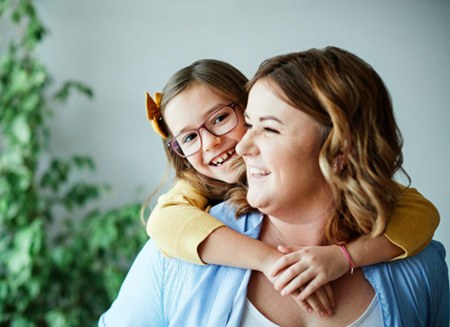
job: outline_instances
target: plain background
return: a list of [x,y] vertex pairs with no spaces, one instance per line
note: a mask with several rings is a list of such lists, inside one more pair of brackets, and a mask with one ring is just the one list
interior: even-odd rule
[[345,0],[284,0],[160,1],[140,0],[124,1],[76,0],[37,2],[39,12],[50,32],[39,52],[53,74],[56,83],[69,79],[79,80],[91,86],[95,92],[95,98],[91,101],[74,96],[66,106],[56,112],[52,125],[53,141],[52,150],[57,155],[86,154],[94,157],[98,166],[98,180],[110,183],[114,192],[101,203],[106,207],[142,200],[158,185],[164,172],[166,163],[160,139],[153,133],[145,117],[144,92],[160,91],[173,72],[201,58],[215,58],[230,62],[250,78],[263,59],[283,53],[333,45],[347,49],[361,57],[373,66],[383,78],[392,95],[396,116],[404,137],[404,166],[412,178],[412,185],[433,202],[440,211],[441,223],[435,235],[450,251],[450,133],[450,2],[443,0]]

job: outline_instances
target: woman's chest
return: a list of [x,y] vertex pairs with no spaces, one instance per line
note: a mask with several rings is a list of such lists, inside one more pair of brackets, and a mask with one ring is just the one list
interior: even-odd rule
[[373,290],[360,271],[355,272],[353,276],[348,275],[333,283],[332,287],[336,305],[331,316],[327,315],[322,316],[317,312],[308,312],[297,302],[290,296],[283,297],[273,287],[263,274],[257,273],[253,273],[249,283],[247,296],[258,311],[275,324],[282,326],[321,326],[325,327],[330,326],[345,326],[349,325],[358,319],[364,312],[370,304],[375,295]]

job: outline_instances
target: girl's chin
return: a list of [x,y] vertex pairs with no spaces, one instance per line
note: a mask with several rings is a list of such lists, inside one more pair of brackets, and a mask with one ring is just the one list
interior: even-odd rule
[[238,182],[238,178],[237,174],[233,174],[232,171],[230,174],[226,176],[222,176],[222,178],[220,178],[220,180],[228,184],[234,184]]

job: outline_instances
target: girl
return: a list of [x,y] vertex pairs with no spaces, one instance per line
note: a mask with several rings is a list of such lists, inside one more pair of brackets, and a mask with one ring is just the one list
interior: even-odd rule
[[[274,287],[285,295],[291,294],[309,311],[331,314],[331,309],[334,305],[333,296],[327,283],[360,266],[410,256],[418,252],[428,244],[439,222],[439,215],[435,207],[414,189],[405,188],[396,207],[393,211],[384,234],[376,237],[361,237],[351,243],[325,246],[314,246],[297,249],[281,246],[275,249],[262,242],[247,237],[229,228],[208,214],[209,207],[227,199],[235,187],[240,171],[237,167],[242,160],[235,154],[235,147],[245,133],[243,114],[247,101],[245,86],[248,79],[230,64],[215,60],[199,60],[175,73],[168,81],[161,94],[156,94],[154,101],[147,93],[147,113],[154,129],[163,139],[163,144],[169,161],[175,170],[177,182],[168,193],[160,197],[147,222],[147,233],[164,254],[198,264],[213,264],[233,266],[262,272],[274,283]],[[295,255],[286,254],[294,250]],[[237,211],[236,215],[247,212]]]

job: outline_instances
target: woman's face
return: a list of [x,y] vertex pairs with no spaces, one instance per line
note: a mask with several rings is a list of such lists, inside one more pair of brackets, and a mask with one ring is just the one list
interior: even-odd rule
[[[235,170],[230,169],[230,159],[236,155],[235,150],[236,144],[240,141],[246,130],[243,123],[242,109],[237,106],[236,110],[239,120],[236,127],[225,135],[215,136],[206,129],[202,128],[198,131],[201,138],[202,146],[198,152],[186,158],[198,172],[208,177],[228,183],[233,183],[237,181],[237,176]],[[173,135],[177,136],[179,134],[189,130],[195,130],[207,120],[211,123],[211,114],[217,109],[233,102],[234,101],[203,85],[193,85],[179,94],[167,104],[164,114],[164,118]],[[186,145],[193,141],[192,136],[188,135],[182,139]],[[220,116],[218,120],[214,115],[212,121],[220,122]]]
[[238,153],[243,156],[246,163],[248,182],[249,188],[247,198],[250,204],[264,213],[280,217],[298,209],[302,205],[316,201],[326,185],[318,163],[321,141],[320,125],[308,115],[284,102],[276,95],[279,87],[263,79],[256,82],[249,93],[249,98],[245,114],[245,120],[248,127],[248,131],[236,148]]

